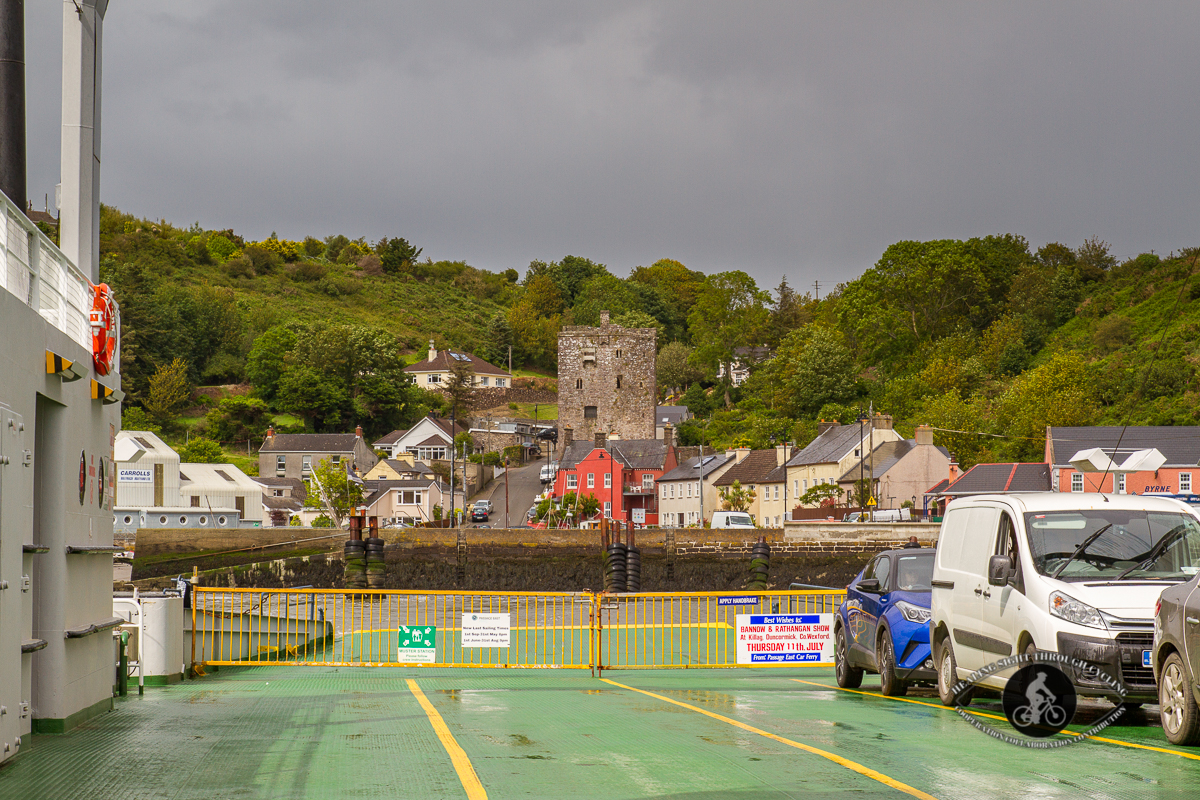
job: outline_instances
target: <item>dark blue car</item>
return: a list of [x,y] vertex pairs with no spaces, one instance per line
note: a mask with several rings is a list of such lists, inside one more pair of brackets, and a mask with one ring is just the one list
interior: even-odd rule
[[875,556],[847,587],[847,597],[835,616],[835,669],[838,685],[844,688],[855,688],[861,685],[864,671],[880,673],[882,693],[891,696],[904,695],[910,683],[936,680],[931,654],[928,624],[930,619],[931,585],[935,550],[913,548],[882,552]]

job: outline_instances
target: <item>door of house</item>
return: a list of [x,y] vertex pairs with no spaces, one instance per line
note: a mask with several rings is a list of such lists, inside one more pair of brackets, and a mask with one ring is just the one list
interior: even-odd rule
[[154,506],[161,507],[165,505],[164,500],[164,466],[161,462],[154,464]]

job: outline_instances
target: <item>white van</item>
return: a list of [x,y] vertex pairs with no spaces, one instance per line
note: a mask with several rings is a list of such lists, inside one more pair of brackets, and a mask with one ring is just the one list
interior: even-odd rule
[[[1200,567],[1200,521],[1188,505],[1170,498],[1071,493],[1032,493],[978,496],[951,501],[942,522],[933,575],[930,633],[941,701],[954,703],[953,685],[970,674],[1005,657],[1035,650],[1053,651],[1084,660],[1125,685],[1127,703],[1158,702],[1150,659],[1153,640],[1155,603],[1164,587],[1189,579]],[[1078,692],[1088,696],[1118,697],[1104,678],[1076,676]],[[1002,689],[1012,669],[981,679],[980,684]],[[969,690],[958,702],[969,702]]]
[[550,462],[540,467],[540,482],[544,484],[552,482],[555,480],[558,469],[558,462]]
[[867,512],[851,512],[844,517],[843,521],[852,523],[857,522],[906,522],[912,520],[910,508],[886,509]]
[[752,518],[747,512],[731,511],[715,511],[713,515],[710,528],[715,529],[754,529],[756,527]]

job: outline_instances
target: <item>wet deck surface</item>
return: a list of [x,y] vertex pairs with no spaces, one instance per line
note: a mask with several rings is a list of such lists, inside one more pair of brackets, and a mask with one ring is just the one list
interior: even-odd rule
[[[1196,797],[1200,781],[1200,749],[1170,747],[1157,724],[1157,709],[1103,731],[1107,742],[1093,740],[1045,752],[1021,748],[985,736],[922,689],[905,702],[872,695],[878,684],[868,675],[860,694],[835,689],[830,669],[610,671],[595,679],[587,671],[296,667],[227,667],[207,677],[117,700],[115,711],[62,736],[34,736],[16,759],[0,769],[0,797],[105,800],[249,798],[459,798],[468,797],[611,798],[1028,797],[1158,798]],[[1076,723],[1100,717],[1108,705],[1085,704]],[[982,700],[971,708],[997,714],[998,702]],[[1007,731],[1005,722],[980,718]]]

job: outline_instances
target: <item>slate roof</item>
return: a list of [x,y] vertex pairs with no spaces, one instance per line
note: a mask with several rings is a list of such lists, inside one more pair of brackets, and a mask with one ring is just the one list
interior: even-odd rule
[[279,434],[266,438],[260,450],[264,452],[339,453],[352,453],[357,437],[353,432],[346,434]]
[[448,372],[453,364],[469,361],[476,375],[489,375],[508,376],[509,372],[471,354],[447,350],[438,350],[435,357],[432,361],[427,358],[405,367],[403,372]]
[[860,434],[859,425],[840,425],[826,430],[787,462],[789,466],[829,463],[835,463],[860,444],[865,436],[865,427]]
[[[307,487],[303,480],[295,478],[273,477],[252,477],[254,481],[269,491],[271,487],[287,487],[291,488],[291,496],[305,501],[307,494]],[[287,498],[273,498],[276,499],[289,499]]]
[[[886,442],[878,446],[863,459],[860,459],[838,479],[838,483],[858,480],[860,475],[860,465],[864,466],[861,474],[878,478],[884,475],[910,452],[918,447],[915,440],[901,440]],[[949,458],[950,454],[946,448],[934,445],[942,454]]]
[[[700,474],[696,468],[700,460],[699,455],[687,459],[674,469],[666,473],[660,478],[658,482],[694,479]],[[705,455],[703,473],[706,477],[732,460],[732,456],[727,456],[723,453]]]
[[262,499],[262,503],[265,508],[269,510],[283,510],[297,512],[303,507],[302,501],[295,497],[277,497],[264,495]]
[[[1081,450],[1100,448],[1115,461],[1120,463],[1133,451],[1156,448],[1165,456],[1167,467],[1194,467],[1200,465],[1200,426],[1131,426],[1125,429],[1122,437],[1122,426],[1096,426],[1092,427],[1050,427],[1051,446],[1050,459],[1054,466],[1068,467],[1070,459]],[[1119,450],[1113,451],[1119,438],[1121,443]]]
[[420,447],[443,446],[450,444],[448,440],[441,437],[435,434],[427,439],[415,445],[410,445],[413,447]]
[[382,462],[386,464],[398,473],[404,473],[408,472],[424,474],[433,473],[433,469],[420,460],[415,460],[411,466],[405,461],[397,459],[383,459]]
[[666,424],[677,425],[681,422],[690,418],[691,414],[686,406],[657,406],[655,410],[655,425],[660,426]]
[[[967,471],[949,486],[936,493],[950,497],[978,494],[988,494],[1022,492],[1050,492],[1052,487],[1050,466],[1043,463],[1008,463],[977,464]],[[931,490],[928,494],[935,493]]]
[[[786,471],[778,466],[776,449],[751,450],[742,461],[732,466],[721,476],[714,481],[713,485],[720,486],[730,485],[736,480],[742,485],[778,482],[784,480]],[[772,473],[778,473],[777,477],[772,477]]]
[[374,442],[371,447],[378,448],[386,447],[394,444],[407,433],[407,430],[394,430]]
[[[667,445],[662,440],[650,439],[639,439],[635,440],[609,440],[608,450],[618,462],[631,469],[650,470],[663,469],[668,451]],[[572,470],[596,448],[593,441],[576,441],[567,447],[559,460],[559,470]]]

